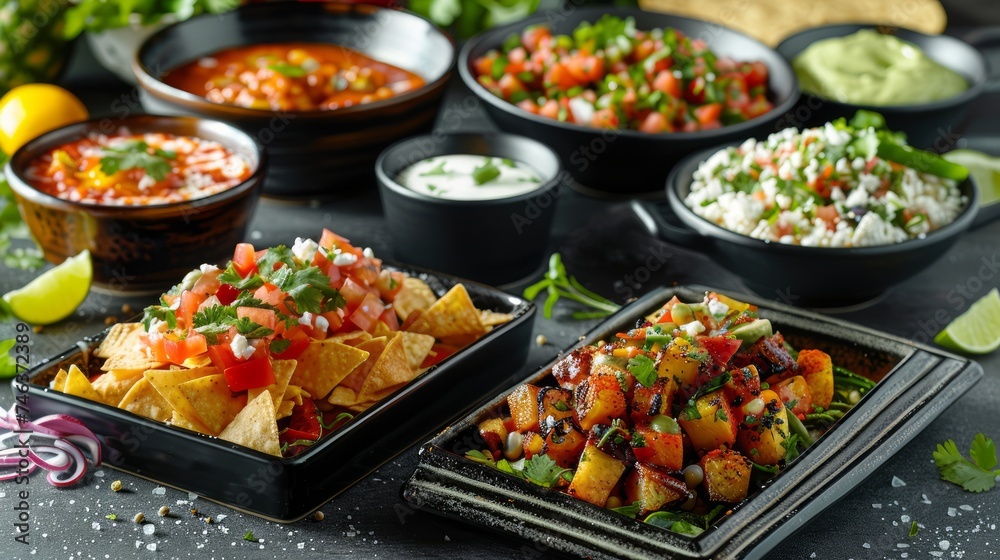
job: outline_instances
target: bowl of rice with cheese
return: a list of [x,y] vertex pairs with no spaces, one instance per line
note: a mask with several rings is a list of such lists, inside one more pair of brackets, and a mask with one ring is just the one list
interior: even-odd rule
[[911,148],[902,134],[887,130],[880,114],[862,111],[849,121],[840,119],[815,128],[782,130],[762,140],[749,139],[737,146],[726,146],[695,154],[674,168],[668,180],[667,199],[684,228],[666,227],[662,233],[666,238],[710,252],[721,264],[740,274],[751,289],[767,295],[774,291],[791,293],[810,305],[839,305],[874,298],[891,286],[933,264],[970,225],[975,215],[977,196],[966,169],[935,154]]

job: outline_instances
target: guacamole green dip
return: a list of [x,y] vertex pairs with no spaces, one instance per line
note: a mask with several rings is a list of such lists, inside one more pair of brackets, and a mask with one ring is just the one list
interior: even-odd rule
[[811,45],[794,59],[793,64],[801,88],[804,92],[846,103],[882,106],[927,103],[952,97],[968,89],[969,85],[963,77],[927,57],[918,47],[893,36],[881,34],[874,30],[861,30],[851,35],[818,41]]

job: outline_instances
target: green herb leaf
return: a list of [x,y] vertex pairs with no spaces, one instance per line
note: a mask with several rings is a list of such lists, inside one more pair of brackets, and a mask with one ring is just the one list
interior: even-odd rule
[[564,297],[580,303],[596,310],[592,312],[574,312],[573,319],[592,319],[605,317],[621,309],[619,305],[585,288],[573,276],[568,276],[561,260],[559,253],[553,253],[549,260],[549,268],[545,276],[540,280],[524,289],[523,293],[524,299],[533,300],[545,291],[547,296],[543,312],[544,318],[551,318],[553,308],[557,300]]
[[255,539],[254,535],[252,531],[248,531],[243,537],[244,540],[253,542]]
[[252,338],[261,338],[269,336],[275,332],[271,329],[263,326],[251,320],[247,317],[240,317],[233,323],[239,333],[249,339]]
[[115,521],[119,518],[118,517],[116,513],[110,513],[105,516],[107,520]]
[[[290,248],[284,245],[279,245],[268,249],[258,262],[258,269],[265,274],[271,274],[274,270],[276,265],[280,263],[290,267],[294,267],[295,258]],[[303,263],[308,266],[311,263]]]
[[610,510],[621,514],[626,516],[630,518],[634,518],[640,513],[641,509],[641,501],[636,501],[629,505],[613,508],[609,508]]
[[272,354],[280,354],[287,350],[290,345],[291,341],[287,339],[276,339],[271,341],[270,346],[270,350]]
[[966,460],[958,450],[954,441],[950,440],[938,445],[936,450],[933,454],[933,458],[940,471],[941,478],[961,486],[966,490],[972,492],[982,492],[992,489],[996,483],[996,477],[1000,475],[1000,470],[991,471],[997,464],[995,443],[980,433],[975,436],[969,452],[974,461]]
[[731,380],[732,376],[730,372],[726,372],[718,376],[699,386],[682,409],[682,414],[689,420],[701,419],[701,415],[697,408],[696,401],[703,396],[721,388]]
[[639,354],[629,360],[627,364],[627,368],[641,385],[648,388],[651,387],[656,381],[658,377],[654,360],[643,354]]
[[499,177],[501,173],[499,168],[491,160],[484,163],[484,164],[473,169],[472,173],[472,177],[476,185],[482,185]]
[[798,448],[800,441],[799,434],[794,433],[784,440],[783,440],[781,444],[785,450],[784,460],[786,465],[797,459],[800,453]]
[[573,471],[558,466],[554,460],[545,454],[536,455],[530,459],[525,461],[522,472],[526,480],[543,487],[550,488],[556,485],[560,479],[565,479],[565,474]]
[[217,278],[220,282],[232,285],[241,291],[256,290],[264,284],[263,278],[257,273],[251,274],[245,278],[239,275],[231,262],[227,267]]
[[172,164],[168,161],[178,158],[175,152],[158,149],[151,150],[149,145],[144,141],[130,141],[119,147],[102,147],[103,156],[100,161],[101,171],[107,175],[111,175],[123,170],[138,169],[143,169],[147,175],[157,181],[162,181],[172,170]]
[[445,170],[446,161],[442,160],[433,168],[425,172],[420,174],[420,176],[437,176],[448,175],[451,173]]
[[267,68],[287,77],[294,78],[298,78],[306,76],[308,72],[302,67],[289,64],[285,62],[276,62],[278,63],[269,64]]
[[145,331],[149,332],[153,318],[166,323],[168,328],[172,330],[176,328],[176,315],[174,311],[168,307],[160,305],[154,305],[145,308],[142,323],[145,327]]
[[475,462],[495,467],[496,465],[494,461],[491,456],[486,453],[482,451],[476,450],[472,450],[465,453],[466,458]]
[[913,538],[917,535],[919,531],[919,527],[916,521],[912,521],[908,536],[912,539]]

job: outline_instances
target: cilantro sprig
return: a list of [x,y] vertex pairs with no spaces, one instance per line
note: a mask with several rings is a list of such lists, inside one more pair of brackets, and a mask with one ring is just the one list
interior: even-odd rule
[[495,462],[490,454],[481,451],[473,450],[466,453],[465,457],[475,462],[492,467],[542,487],[551,488],[557,485],[562,480],[568,482],[572,481],[574,471],[559,466],[552,458],[544,454],[536,455],[530,459],[517,462],[518,466],[504,459]]
[[697,407],[696,402],[701,397],[721,388],[733,378],[730,372],[726,372],[715,377],[698,387],[683,407],[681,412],[687,420],[693,420],[700,419],[701,415]]
[[555,303],[561,298],[565,298],[573,300],[595,310],[590,312],[578,311],[572,314],[573,319],[592,319],[605,317],[619,310],[621,306],[587,289],[574,277],[567,274],[559,253],[553,253],[550,258],[548,271],[540,281],[527,287],[523,292],[524,299],[533,300],[544,290],[547,294],[543,310],[544,318],[551,318]]
[[245,278],[238,273],[232,263],[219,276],[219,281],[233,286],[242,291],[256,290],[266,282],[275,285],[282,291],[288,294],[287,304],[300,314],[305,312],[320,313],[334,310],[346,306],[346,301],[338,291],[330,286],[330,278],[317,267],[307,263],[301,263],[295,259],[290,249],[284,246],[278,246],[268,250],[258,261],[258,271],[249,275]]
[[658,377],[655,361],[644,354],[639,354],[629,360],[626,366],[628,370],[636,379],[641,384],[647,388],[651,387],[656,381]]
[[996,447],[992,439],[985,437],[982,433],[978,433],[973,440],[970,449],[969,454],[971,461],[965,458],[959,451],[954,441],[950,439],[938,445],[933,454],[934,462],[940,470],[941,479],[948,481],[961,486],[968,492],[983,492],[991,489],[995,486],[997,477],[1000,477],[1000,469],[996,469],[998,463]]
[[161,181],[172,171],[172,165],[169,161],[177,158],[176,152],[164,150],[157,148],[153,149],[144,141],[131,141],[123,144],[119,147],[102,147],[103,156],[100,161],[101,171],[109,176],[123,170],[142,169],[150,177],[157,181]]

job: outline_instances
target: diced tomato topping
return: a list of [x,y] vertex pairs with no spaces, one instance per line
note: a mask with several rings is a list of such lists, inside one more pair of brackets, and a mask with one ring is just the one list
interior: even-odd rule
[[456,352],[457,348],[451,345],[440,343],[435,343],[433,346],[431,351],[420,366],[423,368],[431,367],[439,363]]
[[190,291],[184,291],[181,295],[181,300],[180,305],[177,311],[177,315],[180,320],[180,326],[189,328],[193,326],[193,316],[197,313],[200,306],[207,298],[206,294],[201,294]]
[[233,260],[233,265],[238,274],[245,278],[257,270],[256,260],[257,258],[253,245],[249,243],[238,243],[235,249]]
[[351,278],[347,278],[340,289],[340,293],[346,300],[348,310],[352,311],[358,307],[369,293],[366,288]]
[[239,307],[237,310],[237,316],[241,318],[246,318],[255,323],[269,329],[274,330],[277,322],[276,314],[274,310],[248,307]]
[[240,363],[240,361],[235,356],[229,344],[217,344],[208,346],[207,351],[214,367],[220,371],[223,371]]
[[207,341],[204,335],[192,332],[185,339],[178,339],[172,335],[164,337],[163,342],[165,356],[168,362],[177,364],[181,364],[188,358],[199,355],[207,351]]
[[379,318],[380,321],[384,323],[388,326],[390,330],[395,331],[399,331],[400,329],[398,318],[394,310],[388,307],[382,314]]
[[739,339],[718,336],[716,337],[708,337],[700,339],[699,343],[718,364],[727,364],[740,347],[741,343]]
[[362,301],[350,316],[349,320],[359,328],[370,333],[374,331],[380,317],[386,309],[379,297],[368,292]]
[[215,295],[219,300],[222,305],[229,305],[238,298],[240,294],[240,290],[229,284],[220,284],[215,294]]
[[247,360],[225,369],[224,374],[231,391],[238,392],[266,386],[274,383],[275,379],[270,358],[266,352],[259,357]]
[[701,125],[706,126],[711,124],[718,123],[723,107],[721,103],[712,103],[698,107],[694,110],[696,119]]

